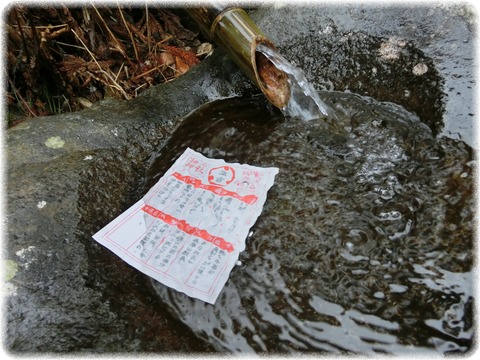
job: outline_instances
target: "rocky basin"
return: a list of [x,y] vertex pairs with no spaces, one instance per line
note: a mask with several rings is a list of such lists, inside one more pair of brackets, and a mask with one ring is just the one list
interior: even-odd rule
[[[4,265],[6,272],[4,347],[8,352],[191,352],[221,351],[292,352],[303,351],[367,353],[382,352],[467,352],[473,345],[473,149],[477,147],[474,136],[474,12],[466,5],[379,6],[361,5],[281,6],[258,9],[251,15],[290,61],[302,68],[330,106],[338,112],[339,130],[330,132],[322,124],[288,122],[255,96],[256,91],[220,49],[187,74],[170,83],[153,88],[131,102],[108,100],[82,112],[28,120],[6,131]],[[241,260],[243,265],[235,268],[218,302],[212,306],[189,298],[150,280],[94,241],[91,236],[144,194],[150,181],[186,144],[208,155],[248,163],[281,167],[277,187],[273,188]],[[211,101],[243,96],[243,105],[271,118],[262,124],[235,118],[199,141],[196,135],[201,127],[208,128],[208,117],[200,127],[187,115],[198,109],[212,115],[226,104]]]

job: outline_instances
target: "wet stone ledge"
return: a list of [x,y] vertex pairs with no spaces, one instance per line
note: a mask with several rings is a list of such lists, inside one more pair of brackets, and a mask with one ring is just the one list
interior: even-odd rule
[[[182,117],[204,103],[218,98],[239,95],[237,89],[224,80],[231,71],[232,65],[220,54],[212,57],[177,81],[151,90],[130,102],[107,100],[83,112],[27,120],[8,130],[6,137],[7,223],[5,259],[14,271],[10,276],[6,301],[6,328],[5,347],[12,351],[61,351],[198,351],[209,349],[207,345],[195,341],[185,328],[177,329],[168,315],[144,288],[147,281],[124,264],[116,261],[107,250],[99,247],[90,236],[117,215],[135,200],[136,190],[151,153],[163,145]],[[140,315],[134,308],[149,309]]]

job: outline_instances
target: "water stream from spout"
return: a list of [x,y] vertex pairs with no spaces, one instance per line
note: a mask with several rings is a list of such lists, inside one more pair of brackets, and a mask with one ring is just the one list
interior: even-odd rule
[[317,92],[311,83],[309,83],[303,71],[292,64],[276,50],[261,43],[257,47],[256,51],[260,52],[265,56],[279,69],[285,72],[288,76],[288,80],[290,87],[290,98],[287,106],[281,109],[284,115],[290,117],[296,117],[307,121],[324,117],[328,117],[332,115],[332,111],[320,98]]

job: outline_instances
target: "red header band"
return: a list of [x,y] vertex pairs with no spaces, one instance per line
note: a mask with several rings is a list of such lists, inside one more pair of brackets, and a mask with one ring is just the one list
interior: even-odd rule
[[185,220],[181,220],[176,218],[157,209],[149,205],[143,205],[142,210],[146,213],[157,218],[170,225],[175,226],[180,230],[190,235],[195,236],[213,244],[221,249],[226,251],[230,253],[234,250],[234,245],[226,241],[222,238],[210,234],[205,230],[189,225]]

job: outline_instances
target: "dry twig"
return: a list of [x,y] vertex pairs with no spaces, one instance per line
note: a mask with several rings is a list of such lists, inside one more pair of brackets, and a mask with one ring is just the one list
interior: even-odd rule
[[85,44],[73,29],[72,30],[72,31],[79,41],[81,42],[85,49],[89,54],[92,58],[92,59],[97,65],[102,74],[104,74],[111,82],[110,86],[112,86],[122,93],[122,94],[126,100],[127,98],[127,100],[131,98],[119,84],[113,78],[109,73],[102,68],[96,59],[94,55],[88,48]]
[[131,99],[148,87],[175,79],[204,57],[199,50],[200,45],[204,45],[198,37],[199,33],[183,28],[180,16],[168,9],[149,8],[147,4],[139,8],[117,5],[113,7],[100,7],[96,5],[69,8],[65,5],[36,7],[25,5],[12,6],[6,15],[8,78],[8,90],[6,96],[9,110],[19,109],[24,116],[36,116],[84,108],[81,103],[92,103],[109,96]]

